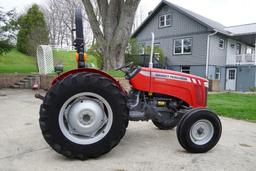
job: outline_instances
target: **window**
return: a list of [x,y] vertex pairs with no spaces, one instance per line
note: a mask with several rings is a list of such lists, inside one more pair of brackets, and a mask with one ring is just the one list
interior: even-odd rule
[[139,52],[140,56],[141,54],[145,54],[145,45],[142,43],[138,43],[139,48]]
[[238,43],[236,45],[236,54],[241,54],[241,45],[242,44]]
[[171,14],[167,14],[159,16],[159,27],[161,28],[171,26],[172,22],[172,18]]
[[229,70],[229,75],[228,76],[229,80],[235,80],[235,70]]
[[178,39],[174,40],[174,54],[191,54],[192,52],[192,38],[187,38],[185,39]]
[[185,73],[190,74],[190,66],[182,66],[181,68],[181,72]]
[[160,48],[160,43],[158,42],[159,43],[154,43],[154,48]]
[[253,49],[254,48],[247,46],[246,50],[246,54],[253,54]]
[[224,39],[219,39],[219,47],[220,49],[224,49],[225,48]]
[[215,74],[215,78],[216,80],[220,80],[221,71],[220,67],[216,67]]

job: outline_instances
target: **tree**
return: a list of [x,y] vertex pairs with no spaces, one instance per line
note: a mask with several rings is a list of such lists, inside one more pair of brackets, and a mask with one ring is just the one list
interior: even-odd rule
[[[95,3],[92,3],[91,0],[82,0],[88,17],[89,22],[98,46],[100,52],[103,57],[104,61],[104,69],[107,70],[117,68],[121,66],[124,62],[124,55],[131,33],[133,23],[136,11],[139,4],[140,0],[96,0]],[[98,7],[100,17],[98,17],[101,20],[97,20],[97,15],[95,13],[95,6]]]
[[28,11],[27,14],[23,15],[24,16],[19,17],[18,22],[20,28],[19,32],[17,36],[17,49],[21,52],[30,55],[35,56],[37,47],[41,44],[48,44],[48,32],[43,13],[40,11],[38,5],[34,4]]
[[2,9],[0,6],[0,55],[4,53],[6,53],[12,49],[14,44],[16,40],[16,33],[17,29],[16,14],[15,10],[11,10],[7,12],[2,11]]
[[[42,10],[45,16],[45,18],[48,28],[49,32],[49,36],[51,45],[72,45],[72,44],[74,40],[74,34],[73,30],[75,27],[75,9],[79,8],[82,9],[82,13],[85,13],[83,7],[82,1],[80,0],[47,0],[44,6],[41,7]],[[84,20],[84,29],[85,37],[84,35],[85,41],[85,45],[89,44],[89,41],[93,38],[89,37],[92,35],[86,15],[85,14],[83,18]]]
[[125,52],[125,61],[126,63],[133,62],[134,62],[135,65],[140,65],[139,56],[140,46],[135,38],[131,38],[128,43],[128,46]]

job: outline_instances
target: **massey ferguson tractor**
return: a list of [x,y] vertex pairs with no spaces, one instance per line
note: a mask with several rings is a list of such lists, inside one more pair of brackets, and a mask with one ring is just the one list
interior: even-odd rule
[[131,62],[117,69],[125,72],[125,77],[129,82],[132,89],[128,92],[124,89],[117,80],[103,71],[85,67],[83,29],[81,12],[76,10],[76,39],[74,43],[78,56],[78,69],[69,71],[59,76],[52,82],[52,86],[48,91],[45,97],[42,97],[43,102],[40,108],[40,127],[44,138],[49,145],[57,152],[69,158],[85,159],[98,157],[108,152],[117,145],[125,134],[129,121],[147,121],[151,120],[154,125],[162,130],[170,130],[177,126],[176,131],[178,140],[181,146],[187,151],[193,153],[202,153],[212,149],[216,145],[220,138],[222,130],[221,122],[217,115],[207,109],[207,96],[208,80],[197,76],[169,70],[153,68],[152,60],[154,52],[154,34],[152,34],[152,46],[150,58],[149,67],[134,66]]

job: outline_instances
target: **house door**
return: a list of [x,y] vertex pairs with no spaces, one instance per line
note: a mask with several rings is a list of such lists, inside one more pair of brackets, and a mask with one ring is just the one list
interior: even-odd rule
[[226,77],[226,90],[233,91],[237,90],[236,89],[236,70],[237,72],[236,68],[227,68]]

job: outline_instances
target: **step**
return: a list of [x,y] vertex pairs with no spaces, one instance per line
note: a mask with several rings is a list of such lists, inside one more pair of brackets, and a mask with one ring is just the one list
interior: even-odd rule
[[17,89],[15,88],[20,88],[20,86],[18,85],[11,85],[10,88]]
[[18,82],[20,82],[25,83],[30,81],[32,80],[27,80],[25,79]]
[[24,83],[22,82],[18,82],[18,83],[13,84],[15,85],[24,85]]

